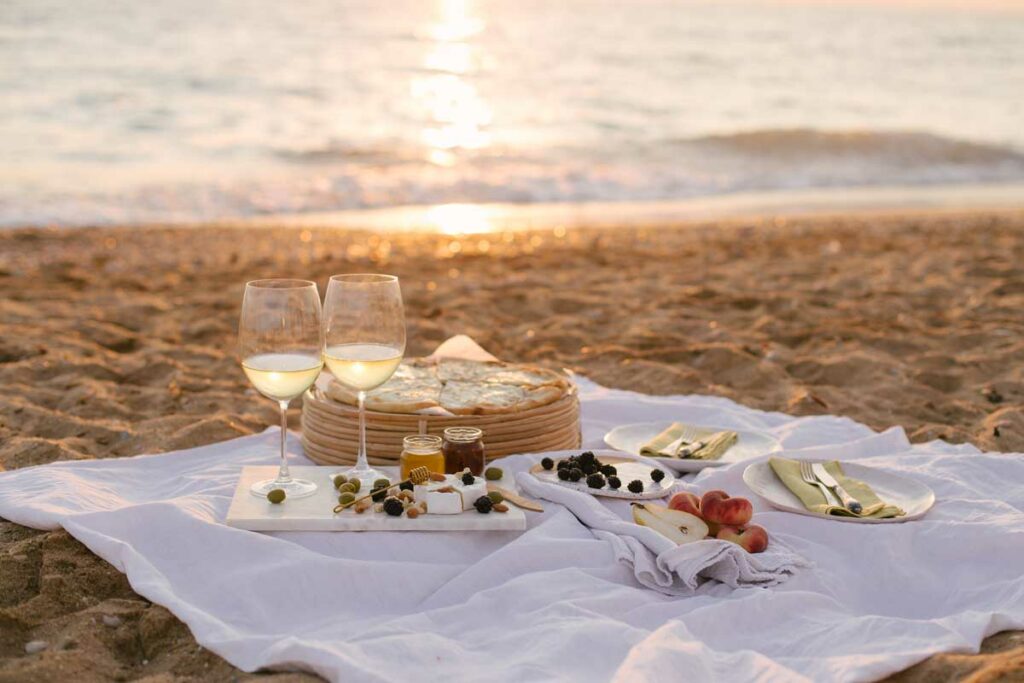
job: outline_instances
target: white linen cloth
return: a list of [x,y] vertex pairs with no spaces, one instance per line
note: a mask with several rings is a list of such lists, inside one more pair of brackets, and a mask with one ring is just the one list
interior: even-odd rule
[[[987,634],[1024,627],[1024,457],[935,442],[911,447],[900,429],[878,434],[845,418],[793,417],[749,409],[724,399],[694,396],[654,397],[603,388],[580,378],[585,446],[597,449],[608,427],[632,422],[671,420],[768,430],[782,441],[788,456],[817,456],[853,460],[915,477],[934,488],[939,502],[924,519],[903,524],[857,525],[774,511],[755,498],[755,520],[813,564],[774,588],[738,588],[708,581],[687,597],[671,597],[643,587],[607,537],[598,537],[563,506],[548,503],[543,514],[528,513],[528,531],[492,533],[251,533],[222,525],[240,465],[274,463],[277,430],[200,448],[137,458],[57,463],[0,474],[0,516],[36,528],[63,528],[123,572],[139,594],[170,609],[189,626],[197,641],[243,669],[302,667],[335,681],[537,680],[596,681],[726,680],[860,681],[878,678],[942,651],[974,651]],[[694,489],[721,488],[736,495],[745,493],[741,464],[703,471],[691,484]],[[499,463],[509,474],[523,471],[537,458],[516,455]],[[291,451],[301,453],[298,439],[291,437]]]
[[[529,496],[558,503],[570,511],[599,538],[610,543],[618,561],[632,567],[637,581],[647,587],[669,595],[691,595],[705,580],[717,580],[731,587],[756,586],[773,586],[786,580],[798,569],[807,567],[808,563],[779,539],[774,539],[763,553],[751,555],[734,543],[712,539],[680,546],[653,530],[631,522],[630,501],[596,496],[539,480],[528,472],[519,472],[516,477],[518,488]],[[551,455],[554,460],[572,454],[565,452]],[[678,485],[672,491],[687,489]],[[650,462],[643,458],[636,458],[643,462]]]

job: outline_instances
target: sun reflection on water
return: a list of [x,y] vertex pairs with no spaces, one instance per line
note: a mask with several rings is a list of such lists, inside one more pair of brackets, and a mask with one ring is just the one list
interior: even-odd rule
[[431,206],[425,212],[425,222],[439,232],[447,235],[471,234],[492,232],[496,230],[496,225],[492,211],[488,207],[472,204],[447,204]]
[[471,77],[479,70],[483,57],[480,46],[472,41],[486,28],[483,20],[475,14],[471,0],[440,0],[437,21],[428,25],[422,33],[431,41],[429,50],[422,61],[428,74],[415,76],[410,85],[412,98],[421,106],[426,123],[420,134],[421,140],[427,148],[426,158],[437,166],[452,167],[458,162],[460,152],[485,148],[491,144],[491,136],[487,129],[494,115],[489,104],[480,94]]

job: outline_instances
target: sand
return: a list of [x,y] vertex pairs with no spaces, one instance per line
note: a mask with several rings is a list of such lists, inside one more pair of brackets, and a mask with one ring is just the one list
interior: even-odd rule
[[[654,393],[700,393],[726,396],[747,405],[797,414],[834,413],[880,428],[901,424],[916,442],[940,437],[998,451],[1024,451],[1024,269],[1024,212],[936,213],[722,221],[715,224],[615,230],[561,230],[454,237],[356,233],[325,229],[155,229],[21,230],[0,233],[0,465],[10,469],[60,460],[117,457],[195,446],[258,431],[274,421],[275,407],[250,389],[234,357],[235,327],[244,281],[257,277],[294,276],[324,281],[332,273],[370,270],[396,273],[404,280],[411,354],[424,354],[453,333],[469,333],[499,357],[573,368],[607,385]],[[142,679],[153,681],[236,680],[250,678],[195,644],[185,627],[165,610],[133,594],[124,577],[63,532],[38,532],[0,521],[0,681]],[[1024,636],[1008,632],[988,639],[982,655],[940,655],[896,677],[900,681],[1024,680]],[[25,655],[26,642],[47,641],[44,653]],[[309,675],[274,675],[281,680],[314,680]]]

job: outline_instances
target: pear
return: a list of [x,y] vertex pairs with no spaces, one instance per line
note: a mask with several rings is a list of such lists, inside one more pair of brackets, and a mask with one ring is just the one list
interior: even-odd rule
[[703,520],[692,514],[649,503],[633,503],[633,518],[637,524],[651,528],[675,543],[681,545],[701,540],[707,537],[709,533],[709,527]]

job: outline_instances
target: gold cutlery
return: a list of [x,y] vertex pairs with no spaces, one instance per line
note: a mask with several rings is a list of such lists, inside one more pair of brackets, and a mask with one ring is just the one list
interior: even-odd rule
[[543,512],[543,507],[537,502],[523,497],[512,491],[489,482],[487,486],[488,491],[500,493],[504,500],[513,504],[520,508],[537,512]]

